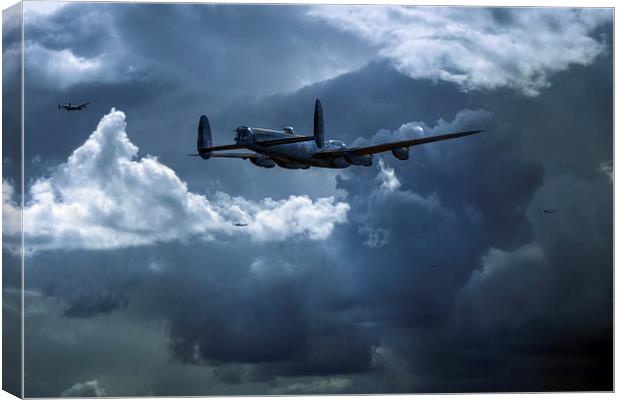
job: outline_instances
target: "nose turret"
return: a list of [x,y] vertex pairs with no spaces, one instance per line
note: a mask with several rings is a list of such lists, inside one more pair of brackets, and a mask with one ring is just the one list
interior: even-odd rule
[[253,141],[254,134],[251,128],[247,126],[240,126],[235,129],[236,134],[235,141],[237,143],[252,143]]

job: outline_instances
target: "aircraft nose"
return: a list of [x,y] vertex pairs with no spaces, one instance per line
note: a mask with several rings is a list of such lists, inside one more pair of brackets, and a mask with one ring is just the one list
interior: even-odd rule
[[242,141],[249,141],[251,138],[253,133],[251,129],[252,128],[250,128],[246,126],[241,126],[237,128],[236,129],[236,137],[235,139],[237,142]]
[[246,126],[242,126],[236,129],[237,133],[240,137],[247,137],[251,132],[250,128]]

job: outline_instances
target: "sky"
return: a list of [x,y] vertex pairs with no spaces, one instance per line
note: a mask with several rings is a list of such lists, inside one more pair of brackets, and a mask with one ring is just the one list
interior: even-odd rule
[[[25,200],[25,395],[33,397],[88,396],[396,393],[612,390],[612,350],[613,30],[611,9],[517,8],[79,3],[42,7],[36,1],[24,3]],[[259,168],[244,160],[192,158],[199,115],[209,115],[216,145],[231,143],[235,126],[294,127],[301,133],[311,132],[314,99],[323,102],[327,137],[351,144],[377,143],[461,130],[485,129],[480,135],[413,148],[406,162],[384,152],[370,168],[288,170]],[[3,263],[15,265],[19,250],[19,161],[3,155]],[[4,24],[4,82],[19,74],[19,66],[8,59],[19,49],[18,25]],[[81,112],[59,112],[57,103],[92,103]],[[9,278],[3,295],[17,293],[17,283]],[[3,311],[6,319],[19,314],[10,301]],[[15,120],[6,118],[7,129],[15,128]]]

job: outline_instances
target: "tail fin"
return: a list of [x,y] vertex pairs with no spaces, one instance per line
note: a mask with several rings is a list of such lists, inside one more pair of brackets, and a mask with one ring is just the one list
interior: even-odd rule
[[212,137],[210,125],[208,119],[204,114],[200,118],[198,126],[197,147],[197,151],[203,159],[208,159],[210,156],[210,152],[202,150],[212,146]]
[[319,99],[316,99],[314,113],[314,136],[316,145],[320,148],[323,147],[324,141],[324,126],[323,111],[321,103]]

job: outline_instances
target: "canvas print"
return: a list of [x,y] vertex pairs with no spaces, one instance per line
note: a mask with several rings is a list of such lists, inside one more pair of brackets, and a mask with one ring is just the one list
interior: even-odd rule
[[20,397],[170,396],[613,391],[613,8],[478,7],[381,5],[52,2],[25,1],[3,11],[3,389]]

